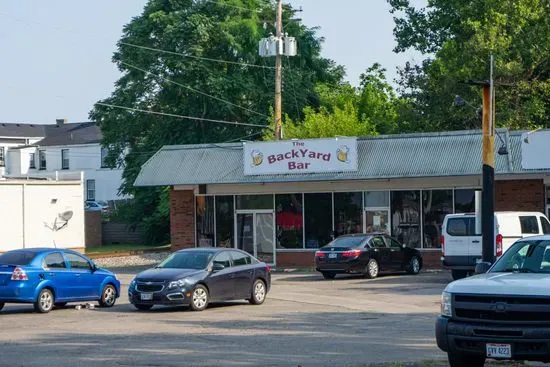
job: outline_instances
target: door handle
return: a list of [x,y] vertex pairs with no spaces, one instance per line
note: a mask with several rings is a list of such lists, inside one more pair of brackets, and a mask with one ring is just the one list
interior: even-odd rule
[[55,275],[55,273],[48,273],[48,276],[54,277]]
[[480,241],[479,240],[476,240],[472,241],[472,243],[480,243]]
[[75,275],[76,277],[80,277],[81,274],[77,273]]

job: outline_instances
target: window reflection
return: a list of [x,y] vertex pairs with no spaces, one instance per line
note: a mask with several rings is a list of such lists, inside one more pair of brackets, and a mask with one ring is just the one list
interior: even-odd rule
[[391,194],[391,206],[392,216],[391,220],[392,230],[392,236],[396,237],[401,243],[405,244],[409,247],[417,248],[421,247],[420,237],[420,191],[393,191]]
[[214,198],[213,196],[196,196],[196,221],[197,243],[199,247],[210,247],[214,246]]
[[310,194],[304,194],[305,234],[305,248],[318,248],[327,244],[330,242],[333,236],[332,229],[332,193],[314,193]]
[[362,233],[362,192],[352,192],[350,193],[334,193],[334,211],[335,235],[338,236],[345,234]]
[[276,206],[276,228],[277,248],[303,248],[303,207],[302,194],[279,194],[275,196]]
[[234,225],[234,211],[233,196],[216,196],[216,246],[219,247],[227,247],[225,248],[233,247]]
[[441,228],[445,215],[453,213],[453,190],[424,190],[422,197],[424,222],[423,220],[424,240],[424,248],[440,248],[441,244],[440,240],[441,236]]

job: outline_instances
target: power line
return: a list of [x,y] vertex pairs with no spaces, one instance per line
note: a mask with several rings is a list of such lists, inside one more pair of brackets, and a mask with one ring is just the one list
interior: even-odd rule
[[208,2],[213,3],[215,3],[224,6],[248,11],[260,13],[259,12],[262,10],[258,9],[253,9],[235,5],[229,4],[219,0],[207,0]]
[[247,123],[224,121],[226,120],[220,120],[204,118],[188,116],[159,112],[140,109],[122,106],[104,103],[102,102],[97,102],[96,105],[100,105],[108,107],[122,109],[135,112],[139,112],[157,115],[164,116],[173,117],[198,121],[202,121],[218,123],[233,125],[241,126],[245,126],[265,128],[270,128],[265,125]]
[[138,67],[129,63],[123,61],[119,61],[123,64],[129,67],[140,71],[145,73],[162,79],[166,81],[187,89],[194,92],[219,101],[233,106],[255,114],[267,118],[270,117],[266,115],[236,104],[218,97],[211,95],[188,86],[182,84],[171,80],[165,77],[157,75],[147,70]]
[[171,51],[150,47],[138,45],[132,43],[126,42],[119,42],[120,44],[141,49],[163,53],[180,56],[187,58],[197,59],[199,60],[229,64],[239,65],[247,67],[264,68],[274,69],[274,67],[267,66],[234,61],[223,60],[204,57],[199,56],[189,55],[182,53]]

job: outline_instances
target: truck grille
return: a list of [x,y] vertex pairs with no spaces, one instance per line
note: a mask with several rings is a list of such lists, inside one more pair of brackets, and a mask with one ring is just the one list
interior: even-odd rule
[[453,304],[454,310],[454,316],[458,319],[487,322],[534,323],[550,323],[550,297],[528,297],[506,296],[489,296],[467,295],[455,295]]

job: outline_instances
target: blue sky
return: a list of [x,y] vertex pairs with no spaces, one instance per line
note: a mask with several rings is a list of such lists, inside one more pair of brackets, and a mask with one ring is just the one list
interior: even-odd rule
[[[103,0],[85,1],[63,0],[13,0],[0,2],[0,46],[2,50],[0,60],[0,122],[11,122],[54,123],[56,118],[67,118],[70,122],[87,121],[89,112],[93,104],[111,93],[115,82],[120,75],[111,60],[115,45],[121,34],[123,25],[141,13],[146,0]],[[303,11],[299,16],[307,26],[321,26],[319,34],[325,38],[323,54],[346,67],[348,79],[356,85],[360,74],[376,61],[386,67],[390,79],[395,78],[395,67],[403,64],[408,60],[421,60],[420,55],[412,52],[397,55],[392,52],[395,43],[392,32],[394,24],[386,0],[284,0],[297,7],[302,5]],[[426,0],[412,0],[416,5],[424,5]]]

